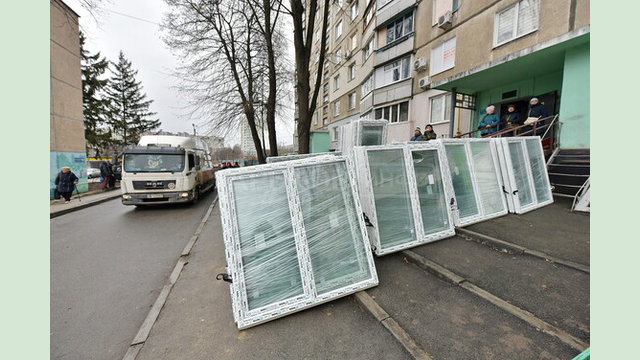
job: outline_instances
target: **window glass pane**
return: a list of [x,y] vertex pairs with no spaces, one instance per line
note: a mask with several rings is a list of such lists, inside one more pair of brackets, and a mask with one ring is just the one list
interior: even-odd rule
[[445,144],[446,151],[458,209],[461,218],[463,218],[479,214],[479,212],[475,197],[475,194],[472,182],[469,165],[464,145],[460,144]]
[[346,167],[344,162],[330,164],[300,167],[295,168],[294,172],[299,193],[302,213],[317,292],[321,294],[347,286],[367,279],[371,276],[368,265],[366,256],[363,237],[358,224],[358,218],[361,214],[356,213]]
[[404,19],[404,33],[405,35],[411,33],[413,30],[413,14],[411,14]]
[[398,39],[403,36],[402,30],[403,28],[403,24],[402,20],[400,20],[395,23],[395,38]]
[[526,142],[527,150],[531,168],[537,200],[540,203],[550,200],[550,186],[543,154],[540,147],[540,141],[537,139],[527,139]]
[[407,178],[406,175],[404,158],[402,149],[394,150],[368,151],[368,157],[378,226],[378,230],[382,247],[388,247],[416,240],[416,236]]
[[365,146],[378,145],[382,145],[383,143],[382,134],[383,136],[383,127],[379,126],[367,125],[368,126],[363,126],[362,131],[362,136],[361,145]]
[[398,105],[392,105],[390,106],[391,116],[391,122],[397,122],[398,120]]
[[451,119],[451,95],[449,94],[442,97],[445,103],[444,106],[444,116],[443,121],[450,121]]
[[403,59],[402,60],[402,79],[405,79],[409,77],[410,75],[410,57],[408,57]]
[[375,109],[375,119],[382,119],[383,115],[383,109],[381,108],[377,108],[379,109]]
[[384,114],[383,118],[386,120],[390,120],[390,107],[384,107],[383,110],[384,110]]
[[412,155],[422,217],[425,235],[434,233],[445,230],[449,227],[447,208],[448,203],[445,195],[437,150],[426,150],[412,151]]
[[442,121],[442,115],[443,97],[439,96],[441,97],[433,98],[431,100],[431,108],[430,123],[434,123]]
[[516,35],[513,34],[516,11],[516,5],[499,14],[497,18],[498,23],[497,28],[497,44],[507,41],[511,39]]
[[[284,175],[270,175],[247,179],[235,180],[233,184],[245,283],[247,291],[248,305],[250,310],[303,294],[303,291],[286,189]],[[269,189],[269,192],[256,192],[255,189]]]
[[407,121],[408,121],[408,102],[404,102],[400,104],[400,111],[399,120],[400,122]]
[[395,36],[394,27],[395,26],[391,25],[387,27],[387,45],[395,40]]
[[508,145],[510,156],[513,168],[516,185],[518,190],[517,195],[521,206],[525,206],[531,204],[533,201],[531,191],[531,187],[526,169],[527,163],[524,155],[523,144],[520,142],[509,142]]
[[519,3],[518,17],[517,28],[517,34],[518,36],[532,31],[536,29],[538,25],[538,0],[526,0]]
[[473,159],[475,176],[477,181],[478,189],[484,215],[488,215],[504,211],[504,205],[501,199],[503,195],[498,180],[496,171],[497,169],[493,159],[489,142],[471,142],[470,147]]

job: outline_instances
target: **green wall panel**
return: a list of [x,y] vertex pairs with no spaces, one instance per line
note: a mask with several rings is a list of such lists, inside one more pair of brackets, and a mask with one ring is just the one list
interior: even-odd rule
[[565,58],[565,67],[563,81],[563,91],[562,105],[559,118],[561,122],[560,139],[560,146],[564,148],[586,148],[590,147],[590,75],[589,71],[590,67],[590,46],[588,43],[567,50]]

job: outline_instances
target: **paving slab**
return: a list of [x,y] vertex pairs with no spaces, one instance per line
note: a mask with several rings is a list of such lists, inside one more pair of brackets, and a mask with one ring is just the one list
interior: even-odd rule
[[455,237],[413,248],[413,251],[440,265],[508,302],[532,313],[537,317],[585,341],[589,342],[590,334],[589,274],[525,255],[517,255],[505,253],[456,236]]
[[458,286],[444,281],[410,263],[407,258],[399,254],[394,254],[377,259],[376,263],[381,285],[367,291],[378,303],[392,317],[434,358],[439,360],[524,359],[570,359],[577,355],[578,351],[572,349],[555,338],[537,330],[523,321],[503,311],[497,307],[475,296]]
[[464,227],[467,229],[520,245],[532,250],[540,251],[559,258],[576,262],[585,265],[590,265],[590,253],[589,249],[590,241],[590,217],[588,213],[574,212],[570,211],[572,199],[556,198],[554,203],[521,215],[511,214]]
[[216,274],[225,272],[224,248],[218,208],[216,207],[192,251],[187,264],[170,294],[146,342],[137,356],[137,360],[178,359],[232,359],[236,360],[251,359],[410,359],[410,356],[380,322],[359,306],[351,296],[334,301],[239,332],[233,320],[228,283],[215,280]]

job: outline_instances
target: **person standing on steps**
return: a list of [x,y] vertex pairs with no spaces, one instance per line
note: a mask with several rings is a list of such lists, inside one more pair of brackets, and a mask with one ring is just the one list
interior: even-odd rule
[[[506,123],[505,129],[513,128],[521,125],[521,120],[519,114],[515,110],[515,105],[509,104],[507,108],[507,113],[503,114],[500,122]],[[510,137],[515,135],[515,131],[511,131],[504,134],[505,137]]]
[[489,135],[495,133],[498,129],[496,125],[499,124],[500,120],[497,114],[495,114],[495,105],[491,105],[486,108],[486,113],[482,119],[479,124],[478,129],[481,129],[481,136]]
[[70,167],[64,166],[58,174],[55,179],[55,184],[58,192],[65,200],[65,204],[70,202],[71,196],[76,184],[78,183],[78,177],[71,171]]

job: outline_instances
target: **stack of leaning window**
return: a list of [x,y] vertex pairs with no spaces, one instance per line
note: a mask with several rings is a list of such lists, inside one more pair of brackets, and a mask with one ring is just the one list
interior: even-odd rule
[[339,132],[340,140],[339,138],[340,149],[345,155],[349,155],[355,146],[367,146],[382,145],[386,143],[388,121],[381,119],[377,120],[359,119],[341,127]]
[[228,272],[231,277],[231,295],[234,318],[239,328],[243,329],[377,285],[378,280],[357,194],[352,167],[346,158],[338,156],[321,156],[311,158],[243,168],[222,170],[216,174]]
[[284,161],[296,160],[308,158],[318,156],[327,155],[331,155],[338,156],[343,155],[338,151],[334,152],[311,153],[307,154],[297,154],[281,156],[273,156],[267,157],[266,162],[268,163],[272,163]]
[[521,137],[492,138],[496,145],[503,181],[505,185],[505,191],[510,212],[521,214],[544,206],[553,203],[553,198],[540,137],[536,136],[525,136]]
[[380,256],[451,236],[455,235],[453,217],[450,204],[453,199],[453,192],[448,173],[445,155],[439,143],[432,142],[376,146],[363,146],[354,148],[354,152],[359,188],[363,209],[373,226],[368,227],[370,239],[376,255]]
[[503,183],[495,143],[491,139],[473,138],[469,139],[440,139],[444,147],[448,163],[449,174],[452,181],[457,209],[455,219],[457,226],[463,226],[507,214],[508,210],[506,199],[503,193]]

